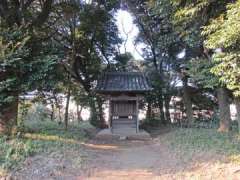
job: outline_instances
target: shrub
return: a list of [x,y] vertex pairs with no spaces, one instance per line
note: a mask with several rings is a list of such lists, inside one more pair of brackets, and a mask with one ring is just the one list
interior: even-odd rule
[[143,120],[142,124],[139,126],[144,129],[151,127],[158,127],[161,123],[160,119],[154,118],[150,118],[152,119],[147,119]]
[[36,104],[34,105],[29,109],[27,114],[26,115],[25,120],[32,121],[30,120],[37,121],[43,121],[47,119],[48,119],[49,115],[49,111],[47,107],[42,104]]
[[79,150],[81,143],[87,139],[87,135],[84,129],[87,128],[93,128],[89,124],[85,122],[81,123],[76,126],[70,124],[68,131],[64,130],[63,125],[59,125],[57,122],[46,119],[42,120],[35,118],[33,119],[29,119],[24,121],[24,125],[25,129],[20,136],[14,136],[10,137],[4,136],[0,136],[0,178],[3,172],[13,169],[19,165],[25,158],[32,155],[36,153],[43,153],[47,154],[53,152],[58,152],[62,153],[68,149],[74,150]]
[[6,137],[2,136],[1,138],[0,136],[0,149],[1,147],[0,156],[0,164],[2,169],[11,169],[18,165],[18,164],[28,156],[34,153],[34,148],[31,140],[27,140],[20,138],[15,138],[9,139]]
[[172,149],[184,154],[188,154],[190,159],[193,153],[206,152],[212,152],[218,154],[223,154],[230,155],[239,154],[240,152],[240,140],[238,135],[232,132],[233,133],[220,133],[215,129],[205,129],[183,128],[176,128],[175,130],[170,133],[166,134],[164,137],[160,137],[162,141],[166,142],[170,147],[170,149]]

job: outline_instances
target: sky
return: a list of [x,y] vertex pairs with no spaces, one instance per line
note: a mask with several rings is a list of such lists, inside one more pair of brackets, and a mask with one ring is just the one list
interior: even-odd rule
[[124,42],[123,43],[123,44],[120,49],[121,53],[125,53],[125,48],[124,43],[125,41],[126,43],[126,51],[131,53],[136,60],[141,60],[144,58],[140,55],[141,51],[141,47],[142,49],[144,46],[143,44],[139,44],[136,46],[134,46],[134,41],[139,32],[139,30],[137,26],[133,23],[134,19],[133,17],[128,11],[124,10],[118,10],[118,12],[116,14],[117,24],[120,34],[120,35]]
[[[134,41],[139,32],[139,30],[137,26],[132,22],[134,22],[134,18],[128,11],[119,9],[116,14],[117,24],[120,34],[120,35],[122,38],[126,43],[126,48],[127,52],[130,52],[136,60],[143,60],[143,58],[141,55],[142,50],[141,50],[144,46],[144,44],[142,43],[134,46]],[[184,50],[180,52],[177,56],[177,58],[184,58],[186,53],[184,48]],[[124,42],[120,49],[121,53],[125,53],[125,51]],[[128,38],[127,36],[128,34]]]

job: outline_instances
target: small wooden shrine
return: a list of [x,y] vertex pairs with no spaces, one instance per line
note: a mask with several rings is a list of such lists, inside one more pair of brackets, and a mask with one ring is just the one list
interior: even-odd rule
[[152,90],[146,77],[143,73],[137,72],[106,72],[108,73],[103,73],[99,80],[98,80],[96,88],[96,92],[104,96],[105,99],[109,101],[109,127],[112,133],[115,133],[123,131],[127,129],[128,130],[135,131],[137,134],[139,130],[139,122],[138,118],[139,108],[139,101],[143,98],[143,94],[151,90]]

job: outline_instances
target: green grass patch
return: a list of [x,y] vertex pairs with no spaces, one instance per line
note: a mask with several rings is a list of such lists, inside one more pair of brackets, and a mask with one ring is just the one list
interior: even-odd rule
[[4,136],[0,136],[0,172],[4,172],[15,167],[16,166],[23,160],[28,156],[32,155],[34,152],[34,150],[33,145],[31,140],[19,138],[10,138],[10,139]]
[[169,147],[169,148],[173,150],[186,159],[191,159],[192,155],[196,153],[212,153],[229,156],[230,157],[240,157],[240,137],[238,134],[234,133],[220,133],[216,131],[218,130],[212,129],[207,129],[181,128],[177,128],[172,131],[164,136],[160,137],[160,139],[166,143]]
[[82,143],[88,139],[88,137],[84,129],[93,128],[86,121],[80,124],[74,125],[70,125],[68,131],[64,130],[63,125],[60,125],[56,122],[46,120],[44,121],[26,121],[24,131],[23,133],[18,133],[16,137],[12,137],[0,136],[0,177],[5,175],[4,174],[8,171],[18,167],[23,160],[30,156],[38,153],[42,153],[47,155],[53,152],[57,152],[60,154],[68,150],[75,151],[73,150],[79,151],[79,148],[81,148]]

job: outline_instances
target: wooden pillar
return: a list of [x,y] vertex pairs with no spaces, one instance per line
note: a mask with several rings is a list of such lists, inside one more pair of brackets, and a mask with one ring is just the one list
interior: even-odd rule
[[136,131],[138,134],[139,130],[139,121],[138,117],[139,111],[139,103],[137,99],[136,102]]

